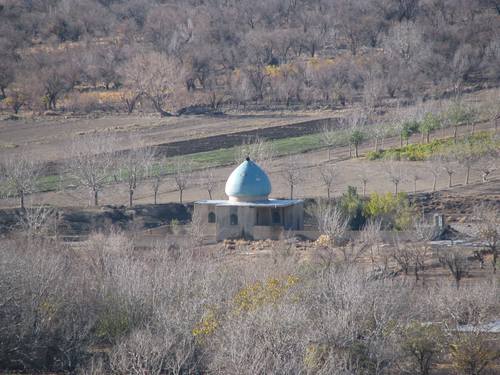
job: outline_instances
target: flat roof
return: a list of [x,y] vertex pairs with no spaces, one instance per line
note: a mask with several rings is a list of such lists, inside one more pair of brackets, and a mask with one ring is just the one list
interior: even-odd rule
[[202,200],[193,202],[196,204],[203,204],[219,206],[234,206],[257,207],[283,207],[292,206],[303,202],[304,201],[299,199],[287,200],[272,199],[263,200],[250,202],[238,202],[226,200]]

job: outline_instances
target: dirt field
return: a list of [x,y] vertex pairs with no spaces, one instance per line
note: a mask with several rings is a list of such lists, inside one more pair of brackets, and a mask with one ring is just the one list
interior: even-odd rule
[[38,160],[51,161],[66,158],[68,149],[74,137],[97,133],[107,136],[112,134],[118,138],[116,150],[125,150],[131,148],[130,135],[140,136],[147,145],[155,145],[188,140],[284,125],[288,125],[305,121],[333,117],[333,113],[329,111],[322,112],[290,113],[230,114],[219,116],[189,116],[162,118],[153,114],[141,115],[106,115],[101,117],[93,118],[58,116],[35,119],[7,120],[0,120],[0,155],[8,153],[32,153]]
[[[349,159],[349,147],[340,147],[333,150],[331,163],[336,165],[337,173],[336,181],[333,186],[332,194],[337,196],[345,192],[348,186],[357,186],[360,193],[362,189],[361,175],[368,176],[367,193],[394,191],[394,187],[387,176],[387,165],[381,161],[368,161],[362,157],[358,159]],[[294,188],[294,196],[302,198],[309,197],[326,196],[326,191],[320,180],[319,171],[319,166],[328,162],[328,150],[313,151],[301,155],[298,167],[302,170],[303,181]],[[89,202],[89,196],[87,191],[83,189],[77,189],[57,192],[51,192],[36,194],[31,197],[34,202],[49,204],[57,206],[86,206]],[[413,162],[401,161],[401,167],[406,172],[406,179],[399,185],[399,191],[414,192],[413,174],[418,173],[417,192],[431,191],[433,182],[432,174],[427,170],[425,162]],[[289,187],[283,176],[283,168],[286,158],[274,159],[267,168],[273,187],[272,197],[289,197]],[[472,169],[471,174],[470,184],[466,189],[471,196],[487,189],[492,193],[500,191],[500,171],[495,171],[490,177],[491,181],[485,184],[480,183],[481,177],[478,170]],[[100,204],[128,204],[128,192],[125,185],[109,185],[100,195]],[[184,200],[188,202],[208,198],[208,194],[204,189],[202,183],[202,176],[195,173],[190,184],[184,194]],[[167,176],[162,184],[158,198],[161,203],[173,202],[178,201],[178,195],[172,177]],[[234,166],[215,168],[214,174],[218,183],[213,195],[214,199],[225,199],[224,186],[226,181]],[[135,203],[140,204],[153,203],[153,193],[149,183],[145,182],[139,186],[135,194]],[[463,185],[464,171],[459,168],[453,178],[453,190]],[[448,176],[443,173],[438,179],[437,190],[447,189]],[[0,202],[0,207],[13,207],[17,205],[17,201],[13,199],[5,199]],[[384,141],[384,147],[399,145],[399,138],[391,138]],[[373,149],[373,142],[366,142],[360,148],[361,154]],[[476,129],[487,128],[492,124],[482,124]],[[459,132],[464,134],[468,131],[464,126]],[[418,142],[420,137],[416,136],[410,142]],[[451,128],[446,135],[451,136]],[[441,130],[437,135],[442,136]]]

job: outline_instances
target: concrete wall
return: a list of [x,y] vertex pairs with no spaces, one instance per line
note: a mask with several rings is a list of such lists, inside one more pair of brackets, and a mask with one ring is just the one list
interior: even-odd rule
[[[242,238],[259,240],[262,239],[279,239],[285,230],[303,230],[304,224],[303,204],[298,204],[293,206],[276,208],[270,207],[232,206],[217,206],[205,203],[203,204],[195,204],[195,212],[200,215],[204,222],[204,231],[207,236],[215,235],[217,242],[226,239]],[[272,213],[274,209],[280,213],[281,223],[272,223]],[[210,212],[214,212],[216,216],[216,223],[212,224],[208,223],[208,216]],[[231,225],[231,215],[237,215],[238,221],[237,225]],[[260,215],[257,224],[257,211]]]

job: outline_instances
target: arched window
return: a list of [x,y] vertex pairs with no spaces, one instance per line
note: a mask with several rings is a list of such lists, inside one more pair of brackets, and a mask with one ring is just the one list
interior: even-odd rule
[[281,222],[281,216],[278,210],[274,210],[272,213],[272,223],[275,224],[280,224]]
[[215,223],[216,221],[216,216],[214,212],[209,212],[208,217],[208,223]]
[[231,214],[230,217],[230,225],[238,225],[238,216],[235,214]]

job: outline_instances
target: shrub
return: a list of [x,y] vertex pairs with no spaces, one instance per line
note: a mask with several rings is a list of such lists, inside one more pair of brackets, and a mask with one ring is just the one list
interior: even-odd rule
[[372,193],[369,200],[364,207],[364,213],[366,217],[375,220],[381,220],[383,228],[391,228],[399,230],[406,229],[411,223],[411,213],[410,211],[408,197],[406,193],[399,193],[396,197],[391,193],[382,194]]
[[348,217],[348,224],[351,230],[358,230],[364,226],[366,220],[363,214],[363,206],[364,204],[362,198],[358,194],[356,188],[352,186],[348,186],[348,189],[346,193],[344,193],[340,199],[339,204],[342,212],[347,219]]

